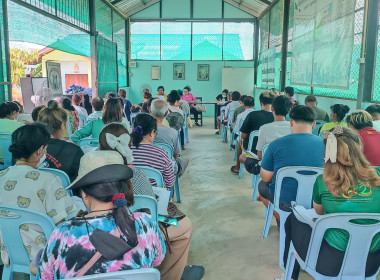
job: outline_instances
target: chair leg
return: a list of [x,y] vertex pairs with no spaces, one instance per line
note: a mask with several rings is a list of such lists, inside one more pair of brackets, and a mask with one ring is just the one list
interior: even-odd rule
[[260,178],[260,177],[261,176],[252,174],[251,177],[251,185],[253,189],[253,192],[252,201],[256,201],[257,199],[258,189],[258,185]]
[[268,235],[272,218],[273,216],[274,207],[272,203],[270,202],[268,206],[268,212],[267,212],[265,224],[264,229],[262,236],[262,239],[266,238]]
[[285,230],[285,224],[286,220],[290,214],[290,212],[280,211],[279,210],[280,218],[280,230],[279,257],[279,265],[284,271],[285,269],[284,263],[283,261],[284,257],[285,243],[285,239],[286,235]]
[[296,260],[295,255],[296,252],[292,251],[294,250],[292,244],[288,255],[287,263],[284,274],[284,280],[291,280],[291,278],[293,270],[295,263]]
[[188,127],[186,126],[184,130],[185,135],[185,139],[186,143],[190,143],[189,142]]
[[176,176],[175,185],[175,194],[176,192],[177,203],[181,203],[180,193],[179,186],[179,181],[178,176]]
[[227,134],[227,130],[228,128],[229,127],[225,126],[223,134],[223,143],[226,143]]
[[13,268],[11,264],[9,267],[6,267],[4,264],[3,269],[2,278],[0,279],[5,280],[13,280],[14,277]]
[[242,163],[240,163],[240,166],[238,178],[241,179],[243,175],[244,164]]

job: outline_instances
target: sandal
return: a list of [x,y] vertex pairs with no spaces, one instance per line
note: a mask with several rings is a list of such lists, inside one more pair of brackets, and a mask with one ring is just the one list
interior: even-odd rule
[[232,173],[237,174],[239,174],[239,171],[237,171],[233,168],[235,168],[235,166],[232,166],[230,169]]

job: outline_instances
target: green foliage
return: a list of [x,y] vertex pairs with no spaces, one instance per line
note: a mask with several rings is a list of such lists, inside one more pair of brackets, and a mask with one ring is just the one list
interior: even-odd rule
[[37,50],[29,52],[25,50],[22,50],[18,48],[13,48],[11,49],[10,49],[11,71],[12,83],[13,85],[20,86],[20,79],[25,76],[25,66],[28,65],[36,64],[38,61],[39,56]]

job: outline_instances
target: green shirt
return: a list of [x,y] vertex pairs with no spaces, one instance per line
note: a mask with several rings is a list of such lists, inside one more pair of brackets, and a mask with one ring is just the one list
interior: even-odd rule
[[[11,134],[18,128],[24,125],[22,124],[24,123],[18,122],[16,120],[12,120],[7,118],[2,118],[4,119],[0,119],[0,134]],[[4,160],[2,152],[0,146],[0,161],[2,164]]]
[[322,121],[329,122],[329,117],[327,113],[327,112],[322,109],[318,107],[314,107],[312,108],[316,113],[317,115],[316,120],[320,120]]
[[234,123],[236,120],[237,116],[241,113],[245,111],[245,106],[241,106],[235,109],[232,121]]
[[337,126],[337,125],[341,125],[343,127],[347,127],[347,123],[343,122],[327,122],[329,123],[325,123],[320,130],[320,132],[324,131],[325,130],[329,130]]
[[[90,136],[94,138],[98,139],[101,131],[105,125],[102,119],[100,119],[92,121],[83,127],[72,134],[71,139],[74,143],[78,143],[79,140]],[[123,122],[120,123],[126,127],[129,131],[129,128],[127,124]]]
[[[355,194],[350,199],[342,196],[338,197],[334,197],[332,193],[328,191],[326,186],[323,181],[323,175],[319,175],[316,180],[313,191],[313,201],[318,204],[322,204],[324,210],[324,214],[339,213],[380,213],[380,187],[364,186],[360,184],[356,186],[355,190],[350,192]],[[331,246],[341,251],[345,251],[348,242],[349,236],[346,231],[338,229],[330,229],[325,232],[324,238]],[[371,253],[372,252],[380,249],[380,233],[374,237],[370,249]],[[370,224],[374,221],[368,220],[357,220],[357,224]],[[376,168],[378,174],[380,174],[380,167]]]

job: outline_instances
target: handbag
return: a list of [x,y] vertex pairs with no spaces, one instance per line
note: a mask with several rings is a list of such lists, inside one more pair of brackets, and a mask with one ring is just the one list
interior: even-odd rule
[[206,112],[206,106],[203,104],[196,104],[195,107],[197,111]]

